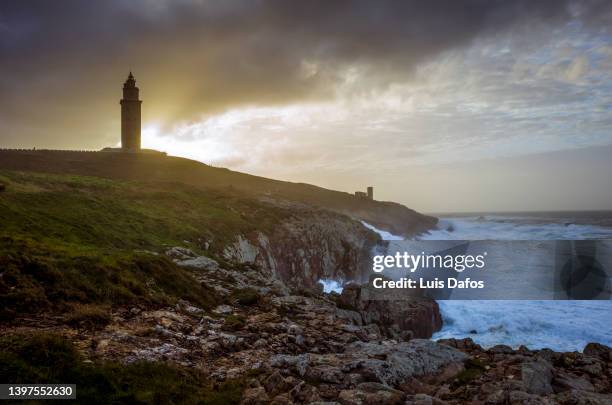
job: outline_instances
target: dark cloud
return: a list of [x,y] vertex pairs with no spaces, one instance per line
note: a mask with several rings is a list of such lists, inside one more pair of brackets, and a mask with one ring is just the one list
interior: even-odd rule
[[556,24],[577,18],[599,30],[604,29],[610,18],[610,1],[567,2],[552,0],[506,0],[352,1],[184,1],[156,0],[126,1],[23,1],[4,1],[0,7],[0,141],[11,146],[97,147],[116,140],[120,87],[129,69],[133,69],[142,90],[145,118],[171,123],[237,105],[252,104],[280,104],[296,100],[322,99],[333,97],[335,85],[343,81],[348,68],[358,67],[369,74],[359,84],[362,89],[408,78],[414,67],[441,52],[468,44],[476,38],[512,28],[522,24]]

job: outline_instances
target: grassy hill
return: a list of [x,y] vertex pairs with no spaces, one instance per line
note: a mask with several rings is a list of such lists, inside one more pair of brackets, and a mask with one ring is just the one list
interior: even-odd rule
[[240,196],[257,197],[264,196],[322,207],[366,221],[376,226],[397,234],[410,235],[429,229],[438,221],[434,218],[420,214],[400,204],[389,202],[374,201],[357,198],[351,194],[327,189],[307,184],[279,181],[209,166],[192,160],[155,154],[134,154],[87,152],[37,151],[19,151],[5,150],[0,152],[0,169],[4,169],[93,176],[114,179],[182,183],[200,188],[217,189],[239,192]]
[[212,243],[223,245],[236,234],[257,228],[264,231],[274,225],[286,211],[271,208],[252,199],[243,198],[230,190],[214,190],[198,188],[181,183],[113,180],[95,177],[7,171],[0,171],[0,181],[7,189],[1,194],[0,205],[1,234],[18,234],[25,233],[44,242],[61,240],[77,249],[93,245],[97,247],[141,249],[147,249],[163,245],[177,245],[184,241],[202,237],[201,229],[209,229]]
[[182,298],[207,309],[219,300],[206,286],[193,282],[193,275],[162,254],[171,247],[182,246],[214,259],[227,268],[235,268],[244,264],[226,255],[226,248],[235,244],[238,237],[264,235],[269,238],[264,256],[274,255],[275,272],[297,289],[308,281],[316,283],[322,272],[354,276],[360,269],[358,263],[368,259],[371,244],[376,243],[376,235],[347,216],[318,208],[271,203],[235,189],[196,187],[182,182],[125,180],[76,175],[0,170],[0,182],[4,187],[0,196],[0,321],[42,312],[63,313],[76,310],[94,318],[105,308],[138,304],[158,306],[173,304]]
[[185,298],[206,308],[216,302],[215,295],[204,286],[195,283],[187,271],[157,252],[165,247],[186,245],[199,252],[207,245],[207,255],[223,261],[219,251],[239,234],[246,234],[256,229],[260,231],[270,230],[291,212],[242,197],[231,191],[213,191],[181,184],[113,180],[82,176],[0,171],[0,182],[6,186],[0,194],[0,290],[1,318],[7,320],[15,316],[43,311],[63,311],[83,305],[109,306],[141,302],[148,304],[163,305]]

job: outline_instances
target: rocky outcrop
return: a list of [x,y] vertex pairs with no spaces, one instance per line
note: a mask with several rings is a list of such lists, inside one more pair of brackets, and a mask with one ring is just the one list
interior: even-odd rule
[[366,287],[355,284],[347,284],[338,299],[339,306],[343,308],[349,308],[358,312],[366,323],[375,323],[381,327],[387,336],[400,339],[417,338],[429,338],[442,327],[442,320],[438,305],[434,300],[423,297],[401,297],[397,300],[381,299],[373,299],[364,293]]
[[367,342],[356,342],[349,345],[343,353],[332,354],[277,355],[270,358],[269,365],[278,371],[273,373],[284,382],[279,386],[288,385],[287,381],[304,381],[290,392],[292,399],[302,402],[300,397],[295,395],[296,391],[306,391],[308,401],[315,400],[337,401],[343,404],[389,404],[402,403],[407,396],[406,392],[396,389],[411,378],[427,375],[438,375],[444,369],[454,365],[459,366],[455,369],[459,371],[466,356],[457,350],[426,340],[414,340],[409,342],[381,342],[377,343]]
[[336,384],[343,384],[347,378],[354,381],[375,382],[390,387],[398,386],[410,377],[436,374],[449,365],[455,363],[461,363],[468,357],[459,351],[450,347],[441,345],[429,340],[416,339],[408,342],[365,342],[359,341],[349,344],[341,354],[335,354],[276,355],[272,357],[269,362],[272,367],[291,371],[297,375],[312,381]]
[[[196,278],[223,295],[229,295],[231,289],[239,289],[251,288],[263,294],[273,293],[277,295],[272,301],[283,309],[297,314],[311,311],[328,313],[330,317],[342,320],[345,324],[342,329],[366,336],[371,334],[397,340],[408,340],[412,338],[429,338],[442,327],[442,322],[438,304],[433,300],[425,297],[403,298],[399,301],[369,299],[363,290],[367,291],[367,285],[347,284],[340,295],[333,296],[335,303],[328,298],[323,300],[290,294],[291,289],[281,280],[270,275],[269,270],[261,267],[240,271],[224,269],[213,259],[197,255],[188,249],[171,248],[167,252],[179,265],[198,270]],[[321,290],[309,289],[310,294],[318,294]],[[218,308],[217,313],[224,312]],[[224,311],[228,312],[226,305]]]
[[[228,296],[232,290],[241,289],[253,289],[263,294],[270,293],[280,295],[285,295],[289,294],[289,289],[282,280],[277,278],[270,268],[263,266],[257,266],[258,262],[251,263],[253,267],[246,267],[241,269],[242,271],[232,268],[224,268],[215,260],[208,257],[199,255],[189,249],[181,247],[174,247],[166,250],[166,255],[174,260],[174,262],[180,266],[194,270],[194,276],[197,281],[212,287],[217,293],[223,296]],[[256,249],[252,244],[248,249]]]
[[496,346],[485,350],[470,339],[446,339],[437,342],[453,347],[469,355],[469,359],[465,364],[466,370],[458,375],[458,379],[449,385],[450,389],[441,393],[438,388],[437,399],[450,402],[474,402],[492,404],[522,403],[535,404],[612,404],[612,362],[608,356],[611,349],[604,345],[592,343],[588,344],[582,353],[557,353],[547,349],[537,350],[530,350],[522,346],[517,350],[507,347]]
[[293,288],[314,288],[320,279],[333,279],[342,281],[361,280],[367,276],[370,266],[370,255],[379,238],[375,233],[365,228],[362,224],[343,215],[327,211],[302,207],[295,209],[295,214],[285,220],[269,234],[254,232],[248,235],[239,235],[234,243],[227,246],[223,252],[225,258],[236,262],[256,265],[265,271],[269,276],[278,278]]
[[552,393],[553,389],[551,384],[552,380],[552,365],[543,359],[537,359],[534,361],[526,362],[521,365],[521,377],[525,390],[530,394],[543,395]]
[[[365,325],[357,326],[325,296],[313,297],[289,295],[274,297],[269,303],[247,308],[228,303],[213,317],[185,302],[174,308],[152,311],[133,310],[115,314],[111,325],[89,338],[80,337],[82,348],[93,351],[93,356],[122,359],[128,362],[142,360],[167,361],[208,371],[211,379],[221,381],[250,375],[242,399],[243,403],[307,404],[321,402],[348,404],[455,404],[472,403],[495,404],[609,404],[612,399],[610,349],[602,345],[589,345],[585,353],[557,353],[547,350],[509,349],[502,346],[485,350],[470,339],[433,341],[421,339],[401,341],[387,339],[373,329],[366,333]],[[228,331],[226,325],[233,317],[242,317],[246,320],[241,327]]]
[[601,344],[588,344],[583,353],[557,353],[547,350],[514,349],[500,345],[485,350],[470,339],[433,341],[413,338],[410,328],[402,331],[400,324],[389,326],[389,318],[379,312],[403,306],[394,301],[390,307],[364,306],[360,288],[349,286],[341,297],[309,291],[307,295],[297,294],[256,266],[245,265],[235,268],[185,249],[171,249],[166,253],[192,273],[195,283],[204,283],[218,293],[220,301],[210,308],[200,308],[185,300],[164,308],[142,306],[114,308],[110,323],[99,329],[81,330],[59,323],[50,327],[70,338],[87,358],[117,360],[128,363],[144,360],[170,362],[180,367],[197,368],[215,385],[231,379],[244,382],[243,404],[301,404],[324,403],[349,404],[460,404],[471,403],[494,404],[609,404],[612,400],[612,368],[611,349]]
[[[213,259],[203,260],[187,249],[168,249],[176,262],[192,270],[195,280],[204,283],[225,295],[225,302],[209,310],[199,308],[186,301],[181,301],[174,307],[151,309],[137,307],[114,311],[111,323],[101,331],[78,331],[78,344],[87,357],[119,360],[124,362],[149,361],[168,361],[183,367],[197,367],[207,372],[211,380],[219,382],[251,375],[242,397],[243,403],[268,403],[285,404],[336,401],[342,403],[396,403],[408,397],[400,387],[407,379],[430,375],[441,375],[451,370],[453,375],[460,371],[466,356],[458,350],[427,340],[398,341],[387,338],[376,323],[371,323],[356,311],[338,308],[332,296],[325,294],[307,296],[290,294],[287,290],[280,289],[258,268],[227,269]],[[246,286],[258,292],[258,301],[242,305],[235,294]]]

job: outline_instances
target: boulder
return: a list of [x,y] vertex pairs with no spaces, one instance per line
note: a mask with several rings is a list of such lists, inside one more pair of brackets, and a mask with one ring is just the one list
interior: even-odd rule
[[527,393],[523,391],[518,390],[514,390],[509,393],[508,399],[510,403],[527,404],[536,404],[540,403],[535,395]]
[[244,391],[242,399],[241,404],[246,405],[259,405],[268,404],[270,400],[268,395],[263,387],[257,387],[255,388],[249,388]]
[[540,358],[535,361],[523,363],[521,370],[522,381],[526,391],[531,394],[544,395],[552,393],[553,389],[551,384],[552,378],[552,365],[543,359]]
[[343,405],[361,405],[365,403],[366,393],[362,391],[358,390],[342,390],[338,397],[339,402]]
[[310,355],[306,354],[294,356],[295,355],[288,355],[280,354],[271,357],[269,361],[270,366],[283,369],[287,369],[296,372],[299,376],[304,376],[309,365],[310,361]]
[[604,361],[612,361],[612,348],[602,344],[598,343],[588,343],[585,347],[583,351],[585,355],[599,358]]
[[319,366],[309,367],[305,375],[308,381],[313,381],[319,383],[323,382],[326,383],[339,384],[343,382],[344,378],[344,374],[340,368],[329,365],[317,365]]
[[275,395],[286,391],[292,387],[288,387],[280,373],[276,371],[269,376],[265,381],[264,379],[263,385],[268,393],[271,395]]
[[342,390],[340,393],[338,398],[341,404],[352,405],[358,405],[362,404],[367,405],[398,405],[404,403],[403,399],[404,395],[401,391],[385,389],[365,391],[360,389],[356,389],[354,390]]
[[433,405],[434,403],[434,398],[426,394],[418,394],[413,397],[412,404],[415,405]]
[[476,350],[481,351],[482,347],[474,342],[471,338],[457,339],[452,338],[448,339],[441,339],[437,341],[438,343],[450,346],[458,349],[464,351],[472,351]]
[[273,399],[270,404],[273,405],[293,405],[294,403],[291,399],[288,393],[282,393],[284,394],[280,394],[273,398]]
[[429,338],[442,327],[442,320],[438,305],[434,300],[422,297],[401,297],[401,300],[386,300],[381,297],[370,297],[370,292],[365,285],[361,286],[353,283],[346,285],[338,299],[338,305],[341,309],[353,311],[359,313],[365,324],[377,324],[386,337],[406,340],[412,337],[419,338]]
[[178,301],[176,308],[177,310],[181,310],[193,316],[200,316],[204,314],[204,310],[200,308],[193,305],[187,301],[182,299]]
[[364,324],[363,323],[361,316],[358,312],[352,310],[337,308],[336,311],[336,317],[349,321],[351,324],[360,326]]
[[298,384],[290,391],[290,395],[294,401],[302,403],[309,403],[319,401],[321,399],[318,391],[315,387],[302,381],[302,382]]
[[224,315],[230,314],[233,312],[233,308],[230,306],[225,304],[217,306],[214,310],[213,308],[213,312],[217,314]]
[[555,397],[556,403],[565,404],[588,405],[608,405],[612,404],[612,395],[610,394],[595,393],[576,390],[572,390],[570,391],[566,391],[560,394]]
[[178,247],[173,247],[169,249],[165,252],[166,256],[170,257],[171,259],[178,260],[184,260],[198,256],[193,252],[193,251],[187,248],[176,246]]
[[499,354],[513,354],[514,350],[510,346],[506,345],[503,345],[499,344],[501,345],[496,345],[492,347],[488,350],[490,353]]
[[195,257],[189,258],[182,260],[175,261],[179,266],[186,267],[190,267],[203,270],[213,271],[217,271],[219,268],[219,263],[213,259],[203,256],[199,256]]
[[379,344],[371,342],[356,342],[349,345],[346,349],[345,355],[350,356],[351,360],[344,367],[352,372],[359,372],[374,381],[391,386],[398,386],[412,376],[429,375],[436,374],[450,364],[463,362],[468,357],[463,353],[448,346],[441,345],[429,340],[421,339],[415,339],[410,341],[393,344]]
[[593,385],[586,378],[578,376],[559,370],[556,375],[553,381],[553,385],[556,392],[560,392],[570,390],[576,390],[593,392],[595,389]]

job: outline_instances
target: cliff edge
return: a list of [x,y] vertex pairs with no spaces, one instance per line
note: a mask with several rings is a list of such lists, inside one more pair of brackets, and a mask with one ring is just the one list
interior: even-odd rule
[[308,184],[287,182],[260,177],[214,167],[192,160],[155,154],[132,154],[105,152],[49,151],[43,150],[0,150],[0,169],[27,171],[102,177],[112,179],[182,183],[201,188],[222,189],[238,191],[245,197],[260,197],[305,204],[310,206],[323,208],[348,215],[356,219],[365,221],[377,227],[399,235],[411,236],[432,228],[436,225],[437,219],[417,212],[397,203],[376,201],[358,198],[351,194],[327,189]]

